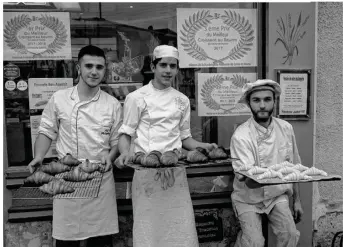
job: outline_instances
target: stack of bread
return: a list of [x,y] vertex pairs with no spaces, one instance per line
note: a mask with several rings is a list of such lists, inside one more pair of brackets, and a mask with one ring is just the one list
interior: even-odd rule
[[252,176],[255,175],[257,180],[265,179],[278,178],[285,182],[290,181],[294,182],[302,180],[308,180],[313,179],[313,176],[329,176],[326,172],[320,169],[313,167],[310,168],[301,164],[293,164],[287,161],[267,167],[249,166],[242,166],[237,169],[239,171],[243,171],[247,172],[247,174]]
[[[24,184],[29,184],[40,185],[39,189],[43,192],[52,195],[71,193],[75,191],[75,189],[65,184],[65,181],[80,182],[89,180],[95,178],[95,171],[102,171],[102,167],[98,164],[92,163],[87,159],[83,162],[80,161],[72,156],[71,154],[67,153],[64,157],[59,160],[55,161],[39,166],[35,172],[29,176],[24,180]],[[61,180],[55,176],[59,174],[64,174]]]

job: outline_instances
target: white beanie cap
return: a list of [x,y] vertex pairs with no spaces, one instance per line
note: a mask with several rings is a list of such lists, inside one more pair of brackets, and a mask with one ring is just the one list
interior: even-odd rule
[[155,48],[153,52],[153,60],[165,57],[172,57],[177,59],[178,61],[179,59],[179,53],[177,49],[175,47],[166,45],[160,45]]

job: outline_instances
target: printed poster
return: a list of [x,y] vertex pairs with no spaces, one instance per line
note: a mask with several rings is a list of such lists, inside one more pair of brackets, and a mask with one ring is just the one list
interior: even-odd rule
[[256,73],[199,73],[198,78],[198,116],[230,116],[247,115],[251,115],[250,109],[244,104],[238,102],[242,94],[242,89],[245,84],[251,82],[256,81],[257,77]]
[[257,66],[257,14],[256,9],[208,9],[186,8],[177,8],[177,27],[178,47],[180,58],[180,68],[207,67],[236,67]]
[[[30,78],[28,82],[29,82],[29,102],[30,112],[42,112],[53,94],[58,90],[67,88],[73,86],[73,78]],[[37,115],[30,115],[31,134],[32,146],[33,154],[34,152],[34,144],[36,139],[38,135],[38,129],[40,124],[41,114]],[[52,141],[50,148],[47,153],[45,157],[57,157],[56,146],[56,141]]]
[[307,97],[308,73],[293,73],[295,74],[289,73],[280,73],[280,85],[282,93],[280,96],[279,113],[281,115],[307,115]]
[[3,15],[4,20],[3,25],[4,38],[3,41],[4,61],[10,61],[43,60],[68,60],[72,59],[71,52],[70,17],[68,12],[4,12]]

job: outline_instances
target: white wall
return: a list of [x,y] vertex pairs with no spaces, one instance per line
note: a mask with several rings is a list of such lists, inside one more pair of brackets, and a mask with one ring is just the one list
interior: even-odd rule
[[[343,2],[322,2],[318,4],[317,70],[317,91],[316,110],[317,114],[315,126],[316,135],[315,148],[315,166],[325,170],[329,173],[336,174],[343,176],[343,70]],[[314,247],[322,247],[331,246],[331,242],[335,233],[343,229],[343,181],[333,181],[327,182],[314,183],[313,188],[313,199]]]

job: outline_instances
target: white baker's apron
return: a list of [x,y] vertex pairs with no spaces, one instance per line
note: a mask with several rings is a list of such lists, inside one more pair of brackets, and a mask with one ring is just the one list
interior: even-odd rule
[[[169,187],[165,190],[161,187],[161,180],[155,181],[154,177],[158,169],[153,169],[149,168],[140,170],[135,170],[132,186],[132,196],[134,223],[133,228],[133,247],[199,247],[195,223],[194,213],[187,180],[186,171],[184,167],[170,168],[174,170],[175,182],[173,186]],[[180,121],[178,116],[172,103],[165,107],[157,106],[154,97],[146,97],[145,100],[151,120],[151,124],[149,130],[149,136],[150,140],[158,140],[160,145],[153,143],[150,148],[156,149],[162,153],[172,148],[169,143],[165,143],[161,140],[170,138],[174,141],[179,132],[166,131],[166,133],[160,133],[165,123],[167,131],[169,126],[173,125],[172,121]],[[171,118],[165,119],[160,116],[165,116],[168,110],[172,111]]]
[[[115,183],[113,175],[113,169],[108,172],[104,173],[97,198],[58,199],[53,199],[53,226],[52,237],[59,240],[82,240],[96,236],[108,235],[118,233],[118,221],[116,197],[115,187]],[[102,150],[102,145],[97,145],[98,149],[92,154],[87,148],[92,148],[92,142],[100,143],[103,139],[89,139],[99,135],[99,132],[103,126],[94,124],[87,126],[79,121],[80,128],[76,131],[75,126],[77,126],[77,116],[80,117],[79,108],[91,102],[81,102],[76,104],[71,113],[70,120],[71,131],[70,132],[70,142],[75,150],[71,150],[72,155],[79,159],[101,160],[101,156],[105,156],[108,150]],[[93,156],[98,150],[102,153],[98,156]]]
[[160,180],[156,181],[153,179],[158,169],[135,170],[132,186],[132,196],[134,221],[133,230],[133,246],[136,247],[199,247],[195,224],[194,213],[187,180],[185,168],[181,167],[171,168],[174,172],[175,182],[173,186],[164,190],[161,186]]

